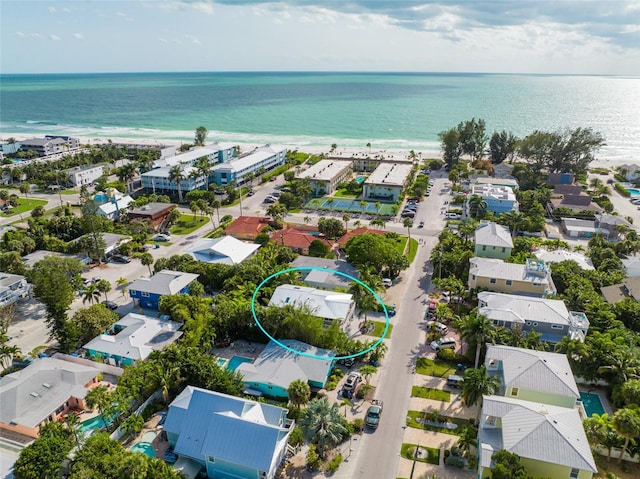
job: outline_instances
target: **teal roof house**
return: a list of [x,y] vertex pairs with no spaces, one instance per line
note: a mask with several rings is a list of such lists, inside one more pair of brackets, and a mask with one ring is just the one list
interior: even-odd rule
[[131,365],[136,361],[146,359],[151,352],[162,349],[166,346],[176,341],[183,333],[179,330],[183,324],[169,320],[154,318],[134,313],[130,313],[113,325],[109,330],[93,339],[83,346],[92,358],[102,358],[108,363],[119,366]]
[[334,351],[323,349],[295,340],[279,340],[283,344],[293,350],[320,357],[308,357],[290,351],[271,341],[253,363],[241,363],[235,371],[242,375],[247,394],[258,396],[263,395],[278,398],[288,398],[287,389],[292,382],[297,379],[307,382],[312,389],[318,390],[324,388],[330,374],[333,364]]
[[164,428],[170,445],[179,457],[178,462],[196,464],[206,471],[207,477],[214,479],[237,479],[242,478],[273,479],[285,455],[288,438],[294,426],[294,421],[287,419],[287,409],[189,386],[170,404]]

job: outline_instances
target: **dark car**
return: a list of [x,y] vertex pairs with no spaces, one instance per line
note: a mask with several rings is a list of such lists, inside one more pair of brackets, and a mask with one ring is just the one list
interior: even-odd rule
[[355,364],[355,360],[352,356],[351,358],[346,358],[338,360],[338,364],[340,364],[350,368]]
[[420,221],[418,225],[418,228],[424,228],[424,223],[425,225],[424,221]]
[[378,427],[381,416],[383,409],[383,401],[373,400],[372,405],[368,409],[365,418],[365,425],[370,428],[375,429]]
[[116,254],[112,256],[111,257],[111,261],[118,263],[129,263],[132,261],[130,257],[124,255]]
[[255,194],[253,190],[249,190],[247,193],[247,196],[253,196]]
[[404,218],[414,218],[415,216],[415,212],[408,210],[406,210],[402,212],[401,217]]
[[105,305],[108,309],[112,310],[116,310],[118,308],[118,304],[112,301],[102,301],[101,304]]

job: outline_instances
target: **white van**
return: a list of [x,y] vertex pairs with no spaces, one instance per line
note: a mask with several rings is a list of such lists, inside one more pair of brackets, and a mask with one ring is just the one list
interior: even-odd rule
[[450,338],[443,338],[433,341],[430,346],[433,350],[438,351],[444,349],[454,349],[455,351],[456,346],[456,342],[455,338],[448,337]]
[[448,332],[448,328],[445,324],[435,321],[428,321],[426,326],[430,329],[436,330],[439,333],[444,335]]

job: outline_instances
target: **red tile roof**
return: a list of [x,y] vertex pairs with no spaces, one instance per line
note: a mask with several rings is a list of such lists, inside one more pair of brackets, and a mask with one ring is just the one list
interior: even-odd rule
[[271,234],[271,241],[275,242],[279,245],[283,245],[295,249],[308,250],[310,243],[317,239],[321,241],[330,248],[334,247],[332,243],[324,239],[296,229],[294,228],[286,228],[286,229],[275,231]]
[[269,224],[270,218],[266,217],[258,217],[240,216],[235,220],[225,229],[225,233],[229,235],[257,235]]
[[364,227],[360,227],[352,230],[343,235],[337,242],[340,247],[344,248],[347,242],[353,237],[358,236],[362,234],[371,234],[386,235],[387,231],[375,229],[372,229]]

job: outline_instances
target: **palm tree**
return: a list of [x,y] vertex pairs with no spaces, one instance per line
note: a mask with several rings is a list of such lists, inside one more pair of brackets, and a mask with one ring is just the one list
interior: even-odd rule
[[289,386],[287,390],[289,401],[293,405],[298,408],[303,405],[307,403],[310,399],[311,393],[310,387],[308,383],[299,379],[295,379]]
[[19,190],[20,192],[25,195],[25,198],[28,202],[28,193],[29,193],[31,189],[31,185],[28,183],[24,182],[20,185]]
[[169,170],[168,179],[172,183],[176,184],[178,192],[179,200],[181,202],[183,201],[182,194],[181,184],[186,178],[186,177],[182,169],[179,165],[175,165]]
[[113,397],[112,393],[109,392],[106,386],[102,385],[89,389],[85,397],[86,405],[93,410],[96,406],[103,421],[103,422],[107,423],[105,414],[111,406]]
[[208,187],[208,179],[212,169],[211,163],[208,157],[205,156],[198,159],[194,162],[194,166],[200,177],[204,178],[204,189],[206,190]]
[[478,195],[473,195],[468,199],[469,210],[469,214],[474,218],[482,217],[486,211],[488,207],[487,201],[482,197]]
[[134,179],[138,172],[137,167],[135,163],[128,163],[119,168],[117,175],[120,180],[125,182],[127,193],[130,189],[130,182]]
[[482,365],[479,369],[472,368],[465,370],[462,393],[462,397],[465,403],[470,406],[477,405],[476,424],[478,424],[481,412],[483,395],[493,395],[499,390],[501,383],[500,376],[488,375],[486,366]]
[[154,262],[154,258],[152,254],[148,252],[147,252],[140,254],[140,258],[141,264],[147,266],[149,270],[150,276],[152,275],[151,264],[152,266]]
[[459,438],[457,444],[458,446],[464,453],[469,452],[471,447],[476,445],[477,441],[477,430],[471,427],[465,427],[462,431],[462,433]]
[[85,288],[82,294],[83,298],[82,299],[83,304],[89,302],[93,304],[98,302],[101,294],[96,285],[97,284],[91,284]]
[[[607,413],[599,414],[595,413],[591,416],[583,421],[583,426],[588,442],[592,445],[604,445],[608,437],[613,431],[611,419]],[[609,446],[608,453],[607,462],[610,461],[611,448]]]
[[134,435],[140,433],[142,430],[144,425],[144,421],[143,417],[137,414],[131,414],[122,424],[121,428],[126,434],[130,434]]
[[153,377],[162,393],[163,401],[168,404],[169,391],[172,389],[179,378],[179,366],[172,366],[168,364],[157,362],[153,371]]
[[371,351],[369,355],[369,359],[379,364],[385,356],[388,350],[387,344],[383,340]]
[[7,359],[12,359],[21,353],[20,347],[13,345],[1,344],[0,347],[0,368],[4,369],[4,364]]
[[272,217],[274,222],[280,224],[283,220],[287,212],[287,208],[284,205],[275,203],[277,204],[271,204],[267,209],[267,214]]
[[622,463],[622,459],[627,450],[630,440],[640,438],[640,411],[636,408],[626,407],[616,411],[612,419],[612,424],[615,431],[618,435],[624,437],[625,441],[620,455],[618,459],[618,464]]
[[492,338],[494,330],[491,321],[481,315],[471,315],[464,318],[459,326],[460,336],[471,348],[474,344],[476,348],[474,367],[477,368],[479,364],[480,354],[483,345]]
[[99,292],[104,294],[106,300],[108,301],[107,293],[112,290],[111,284],[108,280],[104,279],[100,279],[96,284],[96,288]]
[[211,202],[212,209],[213,207],[216,211],[218,223],[219,226],[220,224],[220,219],[219,208],[221,207],[221,203],[219,200],[215,200]]
[[404,218],[403,223],[403,225],[406,229],[407,227],[408,235],[408,240],[410,243],[411,238],[410,233],[411,228],[413,225],[413,220],[410,218]]
[[363,200],[362,199],[359,203],[360,206],[363,214],[365,209],[368,204],[367,201]]
[[324,457],[327,449],[338,444],[347,432],[344,426],[344,417],[340,414],[338,402],[330,405],[327,396],[310,401],[308,408],[303,413],[299,423],[305,439],[311,443],[317,445],[321,457]]
[[348,232],[348,223],[350,219],[350,215],[348,213],[344,213],[342,217],[342,219],[345,224],[345,233]]
[[370,365],[363,365],[359,370],[360,374],[361,373],[365,380],[367,385],[369,385],[371,377],[377,372],[378,368],[374,366]]

